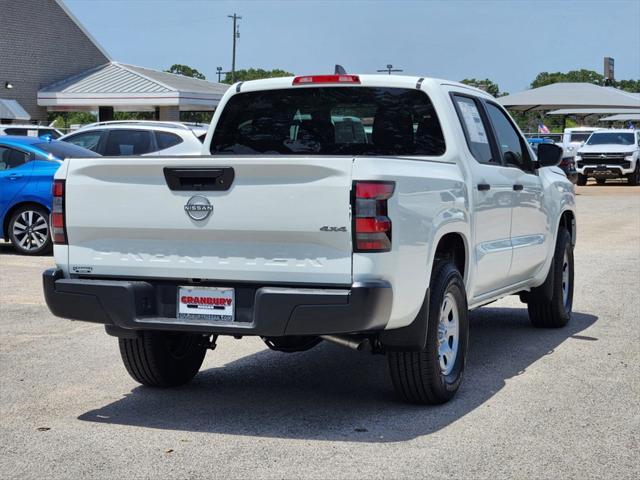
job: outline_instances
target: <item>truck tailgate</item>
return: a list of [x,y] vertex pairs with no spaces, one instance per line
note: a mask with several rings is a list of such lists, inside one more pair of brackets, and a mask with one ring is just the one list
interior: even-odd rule
[[[69,272],[95,275],[289,283],[351,284],[351,225],[350,221],[351,157],[300,157],[246,158],[235,156],[186,158],[156,157],[70,159],[67,171],[65,205]],[[201,169],[215,171],[216,167],[234,175],[229,189],[214,191],[206,189],[199,191],[188,182],[185,190],[170,190],[164,170]],[[207,206],[202,212],[197,207],[184,207],[188,204]]]

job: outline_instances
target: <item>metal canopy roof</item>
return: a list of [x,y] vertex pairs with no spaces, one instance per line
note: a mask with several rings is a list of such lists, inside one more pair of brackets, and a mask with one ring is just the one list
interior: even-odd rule
[[603,122],[608,121],[640,121],[640,111],[639,113],[635,113],[619,114],[606,117],[600,119],[599,121]]
[[624,108],[583,108],[579,109],[562,109],[546,112],[546,115],[590,115],[613,114],[625,114],[638,113],[638,109]]
[[19,120],[29,120],[32,118],[30,116],[24,109],[16,100],[8,99],[0,99],[0,119]]
[[640,109],[640,97],[634,94],[613,88],[599,86],[587,83],[556,83],[497,98],[497,102],[510,109],[521,111],[565,109],[582,108],[625,108]]
[[229,86],[222,84],[115,62],[110,62],[42,88],[38,93],[38,105],[49,107],[53,110],[59,108],[111,106],[117,109],[149,108],[161,106],[177,106],[182,110],[213,110]]

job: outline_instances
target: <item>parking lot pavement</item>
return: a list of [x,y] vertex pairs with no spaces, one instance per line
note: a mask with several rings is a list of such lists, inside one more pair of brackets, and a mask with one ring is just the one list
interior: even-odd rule
[[420,407],[401,404],[393,395],[384,358],[323,344],[308,352],[287,355],[269,351],[258,339],[221,339],[217,350],[208,354],[202,371],[190,385],[170,391],[140,387],[128,377],[119,357],[116,340],[105,335],[101,326],[55,319],[47,310],[41,292],[40,271],[53,264],[50,257],[32,258],[13,255],[9,246],[0,246],[0,478],[54,478],[356,478],[559,478],[639,478],[638,456],[640,431],[640,189],[619,185],[579,188],[574,317],[568,328],[542,331],[529,326],[526,311],[514,296],[472,313],[469,356],[465,381],[457,397],[446,406]]

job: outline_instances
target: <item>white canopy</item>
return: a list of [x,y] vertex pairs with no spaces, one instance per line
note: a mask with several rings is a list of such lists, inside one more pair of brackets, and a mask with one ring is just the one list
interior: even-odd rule
[[606,122],[613,121],[640,121],[640,111],[639,113],[619,114],[606,117],[600,119],[599,121],[603,122],[608,121]]
[[640,109],[640,97],[634,94],[613,88],[599,86],[588,83],[556,83],[498,98],[497,101],[504,106],[514,110],[523,111],[583,108],[623,108]]
[[629,114],[638,113],[638,109],[628,108],[582,108],[578,109],[562,109],[546,112],[546,115],[591,115],[614,114]]

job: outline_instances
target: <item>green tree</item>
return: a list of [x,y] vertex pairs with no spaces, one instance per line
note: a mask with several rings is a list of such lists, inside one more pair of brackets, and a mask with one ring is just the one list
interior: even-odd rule
[[615,86],[620,89],[629,92],[636,93],[640,93],[640,80],[619,80],[614,83]]
[[531,84],[531,88],[536,88],[555,83],[565,82],[590,83],[598,85],[602,85],[604,82],[604,76],[594,71],[585,69],[581,69],[579,70],[573,70],[565,73],[563,72],[555,72],[551,73],[547,72],[542,72],[538,74]]
[[499,85],[489,79],[479,80],[472,78],[470,79],[465,79],[461,80],[461,83],[479,88],[496,97],[501,96],[506,94],[504,93],[500,93]]
[[[279,69],[268,70],[251,68],[247,69],[236,70],[235,75],[236,81],[246,81],[259,79],[270,78],[293,76],[292,73]],[[225,76],[221,83],[231,84],[231,74],[229,71]]]
[[65,129],[68,128],[72,125],[83,125],[95,122],[97,121],[96,116],[89,112],[53,112],[48,114],[48,121],[53,123],[53,127]]
[[178,64],[174,64],[165,72],[181,75],[198,79],[204,80],[206,79],[205,75],[200,72],[196,69],[186,65]]
[[155,112],[114,112],[114,120],[155,120]]

